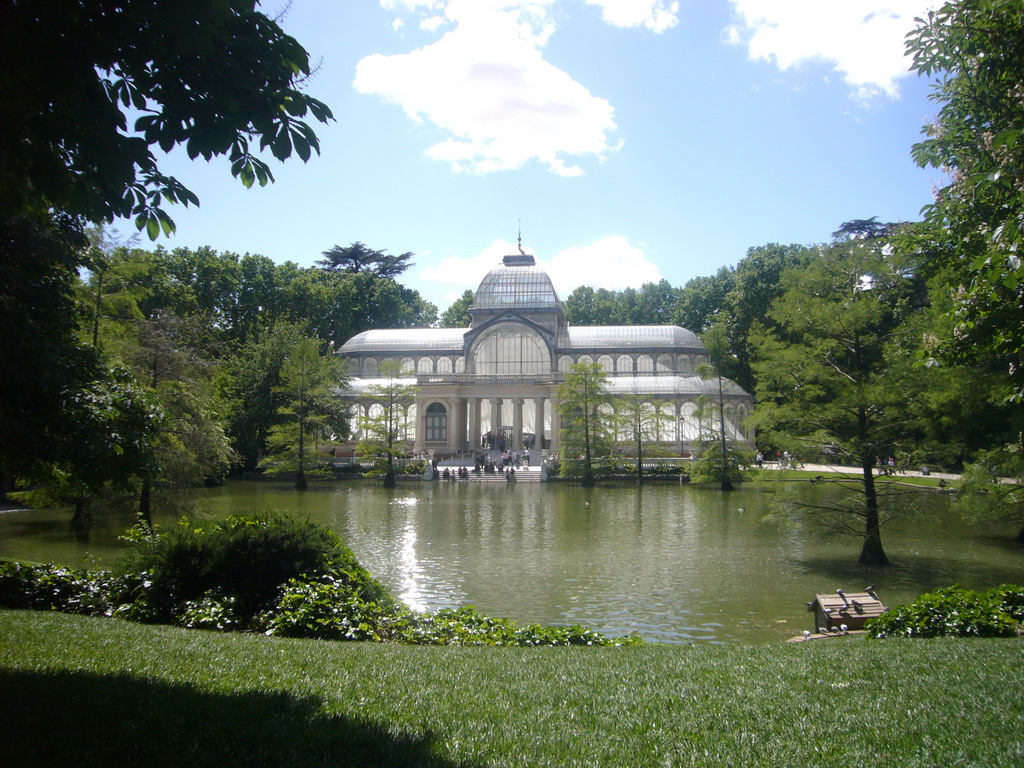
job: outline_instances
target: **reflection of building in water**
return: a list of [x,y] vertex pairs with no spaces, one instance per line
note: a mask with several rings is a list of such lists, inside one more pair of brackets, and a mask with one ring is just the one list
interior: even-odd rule
[[[685,454],[700,438],[701,426],[694,414],[701,394],[718,399],[718,380],[701,380],[695,369],[708,358],[696,334],[677,326],[612,326],[572,327],[566,322],[562,306],[546,271],[528,254],[509,255],[485,276],[476,293],[468,329],[431,328],[364,331],[345,343],[339,353],[348,360],[352,395],[359,398],[353,406],[353,414],[373,415],[381,409],[364,397],[382,382],[378,370],[385,360],[401,366],[401,383],[417,387],[415,401],[404,404],[401,435],[416,452],[431,451],[440,456],[486,447],[558,449],[560,431],[556,390],[570,364],[596,361],[609,375],[608,388],[613,395],[638,395],[665,415],[652,439]],[[748,444],[749,438],[741,423],[753,407],[750,396],[732,381],[724,382],[726,429],[729,437]]]

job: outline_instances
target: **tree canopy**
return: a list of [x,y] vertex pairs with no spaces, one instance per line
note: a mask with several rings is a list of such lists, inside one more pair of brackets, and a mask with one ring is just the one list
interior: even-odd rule
[[935,202],[925,208],[925,221],[909,245],[925,254],[930,271],[946,270],[949,289],[956,298],[956,325],[938,356],[950,360],[997,356],[1015,379],[1015,398],[1024,400],[1024,275],[1021,252],[1024,247],[1024,74],[1024,17],[1019,3],[1002,0],[958,0],[928,12],[907,39],[907,51],[912,57],[912,70],[934,79],[931,99],[939,105],[938,115],[924,130],[926,138],[912,149],[918,165],[940,168],[948,174],[949,182],[936,192]]
[[307,51],[272,19],[257,9],[260,0],[199,0],[195,2],[133,2],[129,0],[81,0],[61,2],[45,1],[0,4],[0,189],[0,220],[21,214],[44,220],[53,208],[94,223],[129,216],[152,237],[173,231],[174,224],[163,208],[165,203],[198,204],[198,198],[176,179],[161,172],[156,151],[182,145],[190,158],[228,156],[232,172],[246,187],[274,180],[268,164],[257,155],[264,148],[281,161],[295,153],[304,160],[320,150],[317,136],[303,118],[308,115],[323,123],[333,118],[329,107],[300,90],[311,70]]

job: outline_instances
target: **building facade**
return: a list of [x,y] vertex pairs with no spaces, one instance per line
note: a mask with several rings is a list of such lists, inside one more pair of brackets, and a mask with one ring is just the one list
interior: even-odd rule
[[[661,412],[647,438],[684,455],[696,448],[706,425],[697,418],[698,398],[704,395],[718,399],[718,379],[703,380],[696,369],[708,359],[701,341],[694,333],[677,326],[569,326],[550,277],[532,256],[521,252],[506,257],[484,277],[475,295],[469,328],[371,330],[356,335],[338,351],[347,360],[354,416],[370,416],[383,407],[375,399],[383,382],[381,369],[399,371],[396,382],[415,388],[415,394],[403,402],[399,433],[414,453],[446,456],[488,448],[558,452],[560,433],[557,390],[572,363],[597,363],[607,372],[610,395],[639,395],[647,407]],[[753,407],[749,394],[727,379],[723,388],[727,437],[744,445],[752,444],[743,422]]]

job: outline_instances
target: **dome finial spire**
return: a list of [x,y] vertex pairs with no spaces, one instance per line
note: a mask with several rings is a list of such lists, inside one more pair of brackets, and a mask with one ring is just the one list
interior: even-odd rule
[[517,241],[520,254],[525,256],[527,255],[522,247],[521,224],[521,219],[518,220],[519,225],[518,230],[518,237]]

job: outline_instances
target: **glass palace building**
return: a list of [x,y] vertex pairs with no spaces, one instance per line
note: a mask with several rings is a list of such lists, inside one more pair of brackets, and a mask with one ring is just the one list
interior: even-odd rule
[[[572,363],[596,362],[607,372],[610,395],[639,395],[649,409],[659,409],[664,417],[652,420],[652,439],[682,455],[696,448],[704,428],[695,414],[701,394],[718,401],[718,379],[704,380],[695,371],[707,358],[701,340],[693,333],[679,326],[569,326],[564,311],[549,276],[530,254],[508,255],[484,277],[475,295],[469,328],[441,328],[368,330],[348,340],[338,352],[347,360],[354,417],[382,412],[373,395],[382,383],[381,366],[400,370],[398,382],[415,387],[415,395],[402,405],[399,434],[413,452],[441,457],[488,448],[559,452],[560,427],[556,390]],[[723,387],[727,436],[741,443],[751,444],[742,423],[752,408],[751,397],[734,382],[725,380]]]

